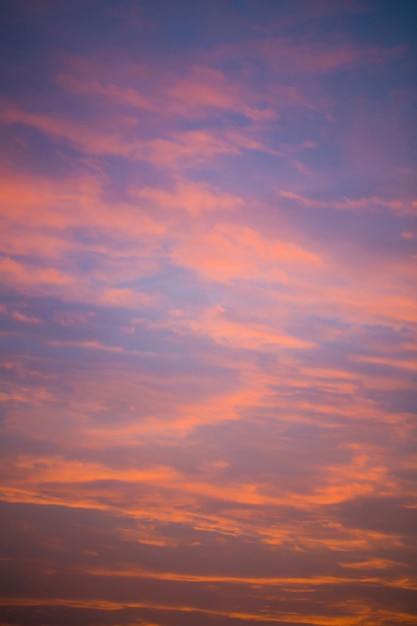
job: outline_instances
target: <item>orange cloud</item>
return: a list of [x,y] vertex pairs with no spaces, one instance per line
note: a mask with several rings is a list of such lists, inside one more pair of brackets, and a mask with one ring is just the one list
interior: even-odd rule
[[[54,60],[52,66],[34,55],[34,68],[24,45],[9,70],[8,97],[0,102],[5,144],[0,172],[0,276],[3,284],[1,373],[2,483],[0,491],[2,528],[12,535],[5,562],[16,597],[0,600],[29,614],[42,607],[41,621],[60,620],[52,609],[113,612],[101,621],[156,623],[213,620],[338,626],[414,623],[408,607],[417,586],[412,573],[411,531],[415,510],[412,482],[416,467],[412,456],[416,303],[412,218],[416,203],[401,194],[412,167],[399,139],[385,145],[385,122],[397,132],[410,117],[410,86],[401,84],[404,66],[386,92],[384,82],[405,49],[350,42],[348,32],[316,38],[342,8],[306,8],[298,22],[294,12],[263,7],[253,22],[244,11],[238,21],[218,20],[215,6],[194,30],[202,40],[193,48],[193,37],[178,38],[178,23],[161,25],[152,6],[119,29],[132,7],[105,6],[96,32],[112,32],[112,46],[95,39],[96,26],[64,39],[65,53],[52,54],[48,38],[64,17],[49,0],[37,4],[36,39]],[[374,128],[367,113],[350,122],[346,112],[356,111],[357,94],[373,93],[374,80],[386,106]],[[44,599],[26,597],[30,587],[44,590]],[[27,92],[12,85],[32,75]],[[25,0],[12,10],[22,17],[29,5]],[[326,22],[312,23],[315,14],[326,15]],[[156,57],[154,41],[164,33]],[[88,30],[88,46],[78,45]]]

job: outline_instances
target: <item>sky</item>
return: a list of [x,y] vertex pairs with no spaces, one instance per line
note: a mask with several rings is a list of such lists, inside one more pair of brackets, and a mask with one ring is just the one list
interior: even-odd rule
[[0,12],[0,294],[1,385],[0,440],[0,626],[409,626],[417,624],[416,374],[417,370],[416,18],[417,3],[404,0],[52,0],[2,0]]

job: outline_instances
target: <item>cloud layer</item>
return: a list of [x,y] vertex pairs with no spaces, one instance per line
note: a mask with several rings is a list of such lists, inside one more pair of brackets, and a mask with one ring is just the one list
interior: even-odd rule
[[407,11],[376,2],[296,2],[179,3],[93,0],[71,3],[5,2],[0,170],[1,384],[2,479],[0,492],[3,594],[0,599],[0,620],[2,625],[213,626],[266,623],[299,626],[407,626],[416,623],[416,320],[416,195],[412,149],[414,95],[411,36]]

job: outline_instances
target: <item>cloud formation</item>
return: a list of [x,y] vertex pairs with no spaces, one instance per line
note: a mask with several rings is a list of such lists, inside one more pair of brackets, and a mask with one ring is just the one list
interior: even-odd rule
[[417,623],[415,422],[417,353],[415,167],[409,142],[414,108],[412,52],[408,10],[372,1],[216,4],[146,2],[94,0],[62,6],[59,2],[5,2],[0,168],[1,471],[0,520],[2,586],[0,622],[5,625],[201,626],[266,623],[297,626],[407,626]]

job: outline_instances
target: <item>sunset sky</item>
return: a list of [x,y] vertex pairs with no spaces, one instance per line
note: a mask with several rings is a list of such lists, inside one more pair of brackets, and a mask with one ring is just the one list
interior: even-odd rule
[[416,55],[417,1],[409,0],[2,0],[0,36],[0,227],[1,337],[0,626],[409,626],[417,624],[417,421],[417,314]]

